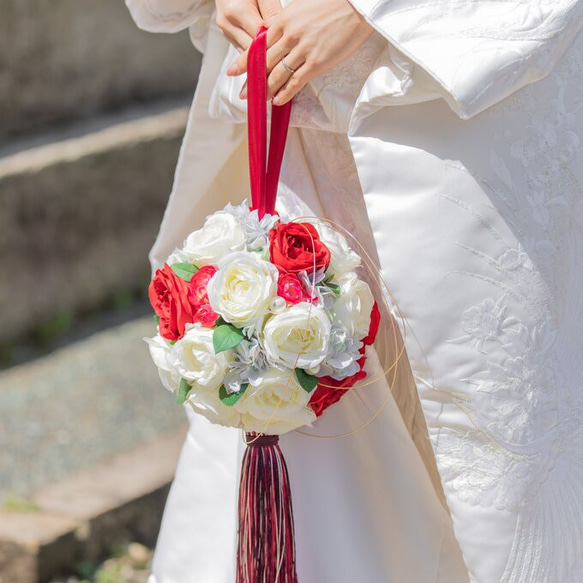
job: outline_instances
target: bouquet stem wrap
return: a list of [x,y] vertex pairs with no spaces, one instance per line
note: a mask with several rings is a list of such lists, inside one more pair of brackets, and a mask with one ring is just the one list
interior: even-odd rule
[[247,434],[248,445],[243,458],[239,496],[239,523],[236,583],[297,583],[295,560],[294,522],[288,472],[284,457],[279,446],[279,437],[275,435],[263,435]]
[[[239,517],[236,583],[297,583],[293,511],[287,466],[279,445],[279,437],[275,435],[259,435],[248,433],[246,441],[248,445],[243,457],[239,495]],[[274,214],[278,182],[288,129],[291,107],[291,102],[279,107],[273,106],[268,160],[267,155],[267,110],[266,29],[261,28],[249,49],[248,62],[248,132],[251,197],[253,209],[257,209],[261,218],[265,213]]]

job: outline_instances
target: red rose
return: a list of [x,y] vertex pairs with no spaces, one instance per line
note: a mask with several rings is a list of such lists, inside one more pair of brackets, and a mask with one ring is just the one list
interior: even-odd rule
[[333,404],[339,401],[342,396],[353,386],[359,381],[364,379],[368,374],[363,370],[366,360],[365,352],[367,346],[372,344],[376,337],[379,328],[380,320],[380,312],[377,303],[375,302],[371,311],[371,320],[367,337],[363,339],[363,347],[359,350],[363,357],[358,360],[360,369],[357,373],[340,381],[328,376],[319,378],[319,384],[314,391],[309,402],[310,406],[317,416],[321,416],[324,411]]
[[[366,359],[365,355],[357,361],[361,369],[353,375],[342,380],[337,380],[327,376],[319,378],[319,384],[314,391],[310,399],[309,404],[317,417],[321,416],[325,410],[333,404],[339,401],[346,392],[359,381],[366,378],[367,374],[363,369]],[[364,353],[365,348],[364,345],[360,352]]]
[[284,224],[280,223],[270,232],[270,255],[272,263],[281,271],[296,274],[304,270],[309,272],[328,267],[330,260],[330,251],[320,239],[315,227],[309,223],[297,223],[292,222]]
[[199,323],[203,326],[209,328],[213,328],[219,316],[212,308],[207,302],[206,304],[201,304],[196,310],[194,317],[194,322]]
[[303,301],[310,301],[310,296],[306,291],[300,279],[295,274],[285,273],[280,273],[278,280],[278,296],[282,297],[287,303],[296,304]]
[[197,306],[208,303],[207,285],[218,269],[212,265],[207,265],[198,270],[192,277],[190,281],[189,300],[192,305]]
[[184,335],[186,323],[193,323],[194,310],[188,299],[189,291],[189,284],[174,273],[170,266],[165,264],[162,270],[157,270],[149,286],[149,299],[156,314],[159,318],[159,326],[160,334],[168,340],[176,341]]

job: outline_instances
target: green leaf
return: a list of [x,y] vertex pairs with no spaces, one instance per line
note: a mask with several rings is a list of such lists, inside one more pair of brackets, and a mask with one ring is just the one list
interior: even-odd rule
[[217,327],[223,325],[228,325],[228,321],[227,323],[222,316],[218,316],[220,317],[216,320],[215,325]]
[[180,404],[184,404],[188,396],[188,395],[192,388],[184,378],[182,378],[180,384],[179,389],[176,400]]
[[339,296],[341,292],[341,289],[339,285],[338,284],[330,283],[326,283],[325,285],[337,296]]
[[182,263],[177,263],[170,266],[174,273],[189,283],[193,275],[198,271],[197,267],[189,263],[185,262],[180,262]]
[[157,323],[155,324],[159,324],[160,319],[158,315],[154,315],[153,317],[155,322]]
[[213,345],[215,354],[228,350],[237,346],[244,338],[243,332],[239,329],[229,324],[228,324],[218,326],[214,331],[213,336]]
[[224,385],[221,385],[219,392],[219,397],[222,403],[227,406],[233,406],[243,395],[248,387],[248,383],[243,383],[241,387],[240,391],[236,393],[228,393]]
[[319,380],[316,376],[310,375],[300,368],[295,368],[296,377],[299,383],[306,392],[310,393],[315,389],[318,384]]

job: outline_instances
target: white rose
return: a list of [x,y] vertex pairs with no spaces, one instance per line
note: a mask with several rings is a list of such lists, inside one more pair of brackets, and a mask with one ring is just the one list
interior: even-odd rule
[[229,363],[232,358],[231,352],[227,351],[215,354],[213,343],[213,331],[198,324],[188,327],[184,336],[173,345],[172,350],[173,366],[180,378],[184,378],[193,388],[191,393],[202,390],[217,390],[222,384]]
[[348,331],[349,335],[355,337],[360,340],[367,336],[369,330],[371,311],[374,304],[374,298],[370,289],[367,283],[357,277],[356,273],[347,273],[338,278],[338,284],[340,287],[340,295],[334,304],[333,309],[334,318],[342,323]]
[[327,274],[333,274],[338,276],[348,272],[352,272],[361,265],[361,257],[354,251],[350,247],[345,237],[331,226],[330,224],[324,221],[315,220],[313,223],[317,230],[321,240],[328,248],[331,254],[329,266],[327,270]]
[[315,367],[327,356],[331,323],[325,311],[306,302],[301,302],[271,317],[267,322],[263,331],[263,345],[268,358],[273,364],[282,364],[289,368],[297,367],[306,369]]
[[283,371],[273,368],[267,370],[257,382],[248,386],[244,394],[234,406],[240,413],[244,430],[248,432],[264,432],[268,434],[282,434],[302,426],[311,425],[316,418],[315,414],[308,404],[311,395],[301,387],[297,381],[292,370]]
[[211,264],[216,265],[222,257],[229,252],[245,250],[245,237],[240,223],[233,215],[226,212],[221,211],[208,216],[203,227],[189,235],[184,244],[183,253],[191,259],[189,260],[200,267]]
[[241,414],[232,406],[226,406],[220,401],[218,389],[211,391],[190,391],[187,403],[191,406],[193,410],[206,418],[212,423],[237,428],[241,426]]
[[181,249],[175,248],[174,250],[167,259],[166,262],[170,266],[177,263],[181,263],[185,262],[190,263],[193,261],[191,256]]
[[177,392],[180,384],[180,377],[172,365],[172,345],[159,334],[152,338],[143,338],[148,344],[151,357],[158,371],[159,376],[163,386],[168,390],[174,393]]
[[237,252],[226,256],[218,263],[218,270],[207,285],[207,290],[210,304],[213,309],[227,321],[238,327],[242,327],[254,325],[259,327],[264,316],[268,311],[277,291],[276,283],[278,275],[276,267],[272,264],[259,258],[256,254],[248,252]]

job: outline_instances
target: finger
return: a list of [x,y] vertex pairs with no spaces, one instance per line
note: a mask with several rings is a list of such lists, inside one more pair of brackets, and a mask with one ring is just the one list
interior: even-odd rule
[[[267,99],[271,99],[287,82],[292,74],[292,72],[287,69],[280,60],[272,69],[268,76]],[[297,71],[305,61],[302,51],[296,49],[285,56],[285,62],[292,70]],[[246,84],[239,95],[242,100],[247,98]]]
[[273,46],[276,42],[280,40],[284,33],[284,29],[281,17],[274,20],[269,26],[266,35],[266,41],[267,49]]
[[302,90],[309,81],[314,77],[314,73],[304,65],[297,72],[290,76],[289,80],[285,85],[276,95],[273,100],[273,104],[277,106],[283,105],[292,99],[298,92]]
[[244,100],[245,99],[247,98],[247,81],[245,81],[239,95],[239,98]]
[[[244,51],[230,66],[227,70],[227,75],[232,76],[237,76],[247,72],[247,64],[248,52]],[[267,52],[267,57],[268,71],[271,71],[271,69],[281,58],[281,56],[276,62],[273,55],[280,54],[284,57],[289,51],[282,47],[275,49],[275,45],[273,48],[278,52],[271,52],[272,56],[270,57],[270,48]],[[276,27],[279,32],[279,37],[276,37],[277,31],[273,33],[271,38],[279,40],[281,37],[282,27]],[[268,40],[269,38],[270,28],[268,31]],[[269,66],[271,58],[271,68]],[[277,41],[273,40],[272,44]],[[247,49],[248,45],[244,48]]]
[[247,71],[248,46],[239,56],[229,67],[225,73],[229,76],[238,76],[242,74]]
[[258,0],[258,4],[259,10],[263,19],[267,25],[271,24],[273,20],[282,10],[280,0]]
[[299,49],[290,53],[285,56],[285,63],[296,72],[293,73],[286,69],[281,61],[274,67],[268,77],[268,83],[267,98],[270,99],[280,91],[289,81],[293,74],[294,75],[301,74],[301,68],[305,60]]
[[245,31],[239,28],[233,27],[228,27],[221,31],[227,40],[241,52],[244,52],[250,46],[252,39]]
[[233,22],[245,31],[250,38],[254,38],[263,23],[263,19],[258,11],[254,11],[250,12],[246,11],[238,12],[232,17]]
[[[286,58],[286,62],[294,69],[298,67],[291,65],[286,56],[291,53],[296,45],[289,39],[283,36],[268,48],[266,57],[267,67],[267,71],[271,72],[278,63],[284,58]],[[300,62],[301,65],[303,63],[303,59]]]

